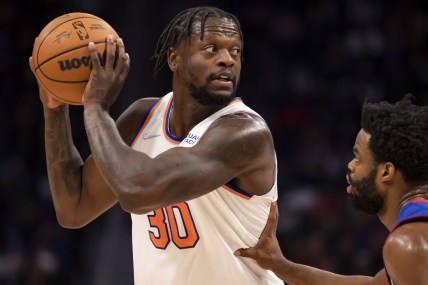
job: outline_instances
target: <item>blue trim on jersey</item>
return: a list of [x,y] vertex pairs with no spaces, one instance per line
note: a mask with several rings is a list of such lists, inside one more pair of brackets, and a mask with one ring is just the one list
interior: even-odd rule
[[413,219],[421,218],[425,217],[428,218],[428,201],[426,202],[411,202],[405,205],[402,209],[393,228],[393,230],[405,221]]
[[185,138],[185,137],[182,138],[174,136],[174,135],[170,133],[169,129],[169,125],[170,113],[171,112],[174,101],[174,99],[172,99],[169,107],[168,108],[167,115],[165,122],[165,130],[168,137],[173,140],[178,142],[182,142]]
[[242,190],[239,188],[230,184],[231,183],[226,183],[225,185],[230,188],[239,193],[250,198],[254,196],[254,195],[247,192],[243,190]]
[[149,108],[144,116],[137,129],[134,135],[129,144],[130,146],[134,142],[140,130],[144,124],[153,108],[158,102],[161,98],[158,98]]

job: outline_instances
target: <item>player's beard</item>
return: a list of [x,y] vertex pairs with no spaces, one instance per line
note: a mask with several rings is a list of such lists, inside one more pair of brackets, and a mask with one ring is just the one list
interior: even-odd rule
[[358,181],[352,180],[353,179],[349,176],[350,183],[353,189],[353,193],[349,194],[353,203],[354,207],[371,215],[379,214],[383,207],[384,203],[383,199],[378,193],[375,181],[377,172],[373,169],[367,176]]
[[191,84],[189,86],[189,90],[191,95],[196,101],[202,105],[207,106],[225,106],[229,104],[235,97],[236,88],[237,86],[236,81],[234,81],[234,87],[232,92],[228,95],[221,95],[210,92],[208,90],[206,86],[198,87],[195,86]]

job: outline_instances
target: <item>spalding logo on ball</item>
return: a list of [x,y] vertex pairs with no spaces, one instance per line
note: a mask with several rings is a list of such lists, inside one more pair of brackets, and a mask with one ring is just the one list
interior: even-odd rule
[[88,42],[94,42],[98,53],[101,59],[105,58],[106,41],[106,37],[111,34],[116,42],[118,36],[115,30],[104,20],[96,16],[85,13],[69,13],[56,18],[45,26],[35,41],[32,54],[34,71],[40,82],[51,95],[60,101],[70,104],[77,105],[81,105],[83,93],[91,72],[91,64],[88,46]]

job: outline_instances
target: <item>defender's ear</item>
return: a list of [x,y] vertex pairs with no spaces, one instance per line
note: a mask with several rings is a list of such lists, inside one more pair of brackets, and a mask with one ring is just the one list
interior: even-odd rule
[[387,181],[391,181],[393,178],[395,174],[396,170],[394,164],[390,162],[385,162],[387,163],[384,163],[382,170],[381,168],[382,174],[382,180],[386,182]]

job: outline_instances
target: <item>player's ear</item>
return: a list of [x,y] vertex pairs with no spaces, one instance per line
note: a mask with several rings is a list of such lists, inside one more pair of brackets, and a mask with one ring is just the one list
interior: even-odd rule
[[178,58],[177,51],[171,47],[168,51],[167,56],[168,65],[171,71],[174,72],[177,70],[178,62]]

